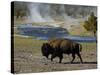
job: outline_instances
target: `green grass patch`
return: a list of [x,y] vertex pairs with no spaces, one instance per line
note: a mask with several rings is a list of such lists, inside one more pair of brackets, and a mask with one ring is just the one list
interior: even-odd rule
[[24,51],[22,50],[31,51],[33,53],[41,52],[40,51],[40,49],[43,43],[47,41],[33,39],[31,38],[27,38],[16,36],[14,38],[14,49],[17,49],[17,51]]
[[[16,51],[20,50],[24,50],[31,51],[34,53],[37,52],[35,53],[40,52],[41,47],[44,42],[47,42],[44,40],[39,40],[31,38],[27,38],[16,36],[14,38],[14,48],[19,50]],[[81,43],[82,45],[82,50],[96,50],[97,48],[97,43],[93,42],[95,43]]]
[[95,51],[93,50],[97,51],[97,43],[95,42],[91,43],[81,43],[82,45],[82,50],[83,50],[90,51],[88,50]]

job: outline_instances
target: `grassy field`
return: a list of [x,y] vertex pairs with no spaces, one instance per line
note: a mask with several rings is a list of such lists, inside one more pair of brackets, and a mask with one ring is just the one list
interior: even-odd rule
[[68,30],[70,34],[70,35],[74,35],[85,36],[93,36],[93,33],[88,31],[84,28],[82,24],[81,25],[77,25],[71,26],[71,28],[72,29]]
[[[15,73],[25,73],[40,72],[44,72],[61,71],[77,70],[92,69],[96,69],[97,67],[97,44],[95,43],[81,43],[82,45],[82,51],[81,53],[84,63],[82,64],[79,63],[80,61],[78,57],[77,56],[73,64],[70,63],[71,59],[72,59],[71,55],[69,56],[64,54],[64,57],[61,64],[58,63],[59,59],[57,58],[56,57],[52,63],[51,61],[44,58],[41,53],[41,47],[44,42],[48,42],[43,40],[38,40],[34,39],[31,37],[23,37],[19,36],[18,31],[16,30],[15,29],[14,36],[15,34],[14,39],[14,64],[15,70],[14,68]],[[92,36],[94,35],[90,33],[85,30],[82,25],[77,25],[79,26],[72,26],[70,30],[68,30],[70,33],[70,35],[74,35],[87,36]],[[14,21],[15,25],[19,24],[19,25],[24,23],[28,23],[28,21],[23,22],[25,21],[23,20],[19,20],[15,22]],[[16,36],[17,34],[18,36]]]
[[64,56],[63,60],[61,64],[58,63],[58,58],[55,58],[53,62],[51,62],[51,61],[44,58],[41,53],[41,47],[44,42],[45,42],[47,41],[32,39],[33,38],[28,38],[17,36],[15,36],[14,39],[14,64],[15,70],[14,68],[15,73],[24,73],[39,72],[44,72],[59,71],[77,70],[90,69],[96,69],[97,67],[97,52],[96,45],[97,47],[96,43],[81,43],[83,48],[82,47],[82,51],[81,53],[84,63],[82,64],[79,63],[80,61],[78,57],[76,57],[75,62],[76,63],[70,64],[71,58],[72,60],[71,56],[65,55]]

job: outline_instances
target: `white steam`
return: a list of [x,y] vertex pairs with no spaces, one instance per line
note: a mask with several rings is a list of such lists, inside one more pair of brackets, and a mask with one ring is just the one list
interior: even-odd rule
[[30,15],[31,21],[36,22],[45,22],[44,18],[41,16],[39,9],[40,4],[36,4],[32,3],[28,5],[30,11]]
[[[52,4],[37,3],[29,3],[28,6],[30,13],[30,21],[33,22],[49,22],[50,24],[49,25],[57,27],[60,25],[55,22],[58,22],[56,19],[63,21],[64,21],[65,25],[71,26],[72,25],[79,25],[80,21],[84,21],[86,19],[81,17],[79,18],[73,18],[72,16],[74,15],[79,16],[83,16],[81,15],[77,12],[82,12],[84,9],[84,13],[87,13],[88,12],[90,16],[90,12],[94,12],[96,15],[98,13],[95,13],[97,10],[95,7],[94,9],[89,7],[90,8],[84,7],[81,6],[76,9],[75,7],[70,7],[69,9],[65,7],[67,6],[65,5],[58,5],[60,6],[55,9],[56,8],[52,8],[56,6]],[[67,14],[66,10],[72,12],[72,15],[68,16],[68,12]],[[85,16],[86,17],[89,15]],[[69,7],[68,5],[67,7]]]
[[30,13],[30,17],[31,21],[36,22],[54,22],[53,18],[50,16],[50,11],[51,9],[50,5],[46,5],[38,3],[34,4],[35,3],[30,3],[28,6]]

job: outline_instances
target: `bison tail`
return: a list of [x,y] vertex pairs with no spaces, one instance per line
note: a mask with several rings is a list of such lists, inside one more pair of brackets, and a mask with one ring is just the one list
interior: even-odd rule
[[82,50],[82,46],[83,45],[79,44],[79,49],[80,53]]

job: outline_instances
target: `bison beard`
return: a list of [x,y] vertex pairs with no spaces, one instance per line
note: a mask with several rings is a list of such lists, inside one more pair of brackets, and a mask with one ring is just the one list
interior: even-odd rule
[[63,53],[66,54],[72,54],[73,59],[72,60],[71,62],[72,64],[75,58],[75,54],[76,55],[80,58],[81,64],[83,62],[81,57],[80,52],[82,48],[81,44],[77,43],[67,39],[52,39],[47,42],[49,43],[44,43],[42,46],[42,50],[41,48],[43,56],[46,56],[48,59],[48,57],[51,53],[51,60],[52,62],[55,57],[59,57],[59,63],[61,63],[63,58]]

